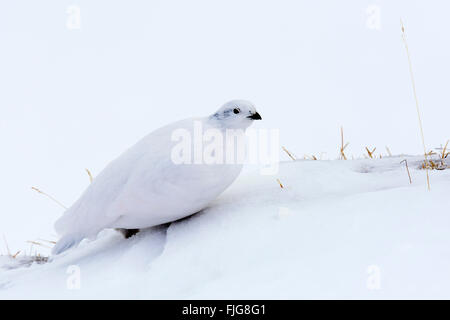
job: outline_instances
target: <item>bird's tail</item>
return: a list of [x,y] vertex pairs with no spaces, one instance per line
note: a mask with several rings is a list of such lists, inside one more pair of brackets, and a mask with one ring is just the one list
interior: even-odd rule
[[52,255],[57,255],[73,247],[78,245],[84,238],[84,236],[80,234],[68,234],[59,239],[55,246],[53,247],[52,251]]

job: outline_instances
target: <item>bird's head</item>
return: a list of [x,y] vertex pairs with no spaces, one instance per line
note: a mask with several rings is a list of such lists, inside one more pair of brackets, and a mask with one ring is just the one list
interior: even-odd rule
[[223,105],[223,106],[212,115],[210,117],[211,120],[216,121],[219,126],[227,128],[241,129],[245,129],[252,124],[253,120],[261,120],[262,118],[256,110],[254,106],[251,102],[244,100],[232,100]]

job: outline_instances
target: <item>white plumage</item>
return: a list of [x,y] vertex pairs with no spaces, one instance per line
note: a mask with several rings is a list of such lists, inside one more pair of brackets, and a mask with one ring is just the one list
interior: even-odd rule
[[[134,229],[145,228],[173,221],[193,214],[203,209],[232,183],[238,176],[242,168],[242,163],[206,164],[178,164],[173,161],[173,151],[177,143],[172,136],[176,130],[183,129],[194,137],[196,124],[201,124],[203,131],[213,129],[224,134],[229,129],[237,129],[243,132],[253,121],[261,118],[249,101],[235,100],[227,103],[210,117],[181,120],[163,127],[149,134],[108,165],[93,181],[78,200],[73,204],[55,224],[55,228],[61,238],[53,249],[53,254],[58,254],[76,245],[85,238],[94,238],[104,228],[115,228]],[[193,159],[195,150],[191,152]],[[208,144],[204,141],[203,148]],[[192,148],[196,147],[192,141]]]

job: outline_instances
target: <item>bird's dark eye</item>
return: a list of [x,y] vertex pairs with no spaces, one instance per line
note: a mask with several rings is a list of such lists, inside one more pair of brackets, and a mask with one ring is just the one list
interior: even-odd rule
[[236,108],[233,110],[234,114],[238,114],[240,111],[240,109],[238,108]]

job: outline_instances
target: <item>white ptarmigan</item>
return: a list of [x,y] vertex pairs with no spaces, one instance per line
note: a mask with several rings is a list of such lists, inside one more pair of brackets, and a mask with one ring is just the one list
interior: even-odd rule
[[[165,126],[149,134],[108,165],[92,182],[82,195],[64,214],[55,224],[55,229],[61,237],[53,249],[52,254],[58,254],[76,245],[85,238],[95,238],[100,231],[107,228],[115,228],[125,230],[132,230],[150,227],[177,220],[195,213],[203,209],[220,194],[237,178],[243,166],[241,162],[217,161],[213,163],[207,163],[202,159],[203,150],[213,150],[212,155],[219,150],[221,154],[229,152],[228,147],[219,143],[219,148],[208,148],[208,143],[215,143],[211,137],[207,138],[204,132],[212,132],[211,136],[225,136],[231,129],[235,136],[244,135],[245,130],[253,121],[262,119],[251,102],[240,100],[234,100],[227,103],[209,117],[185,119]],[[185,135],[184,150],[176,140],[181,135]],[[191,161],[178,162],[177,156]],[[198,140],[199,128],[202,136]],[[224,160],[227,154],[223,154]]]

